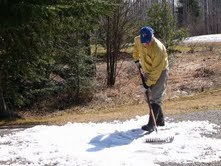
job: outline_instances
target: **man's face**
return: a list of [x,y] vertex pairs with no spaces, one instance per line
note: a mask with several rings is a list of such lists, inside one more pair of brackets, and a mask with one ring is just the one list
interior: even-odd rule
[[[146,43],[142,43],[144,47],[145,46],[146,47],[151,46],[152,41],[152,37],[149,42],[148,40]],[[142,36],[143,38],[147,37],[147,34],[143,33]]]
[[147,43],[143,43],[143,47],[144,46],[146,47],[151,46],[151,42]]

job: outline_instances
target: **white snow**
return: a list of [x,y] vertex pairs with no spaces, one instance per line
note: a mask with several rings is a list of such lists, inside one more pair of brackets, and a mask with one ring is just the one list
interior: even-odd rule
[[[148,116],[144,116],[122,122],[118,121],[107,123],[69,123],[63,126],[35,126],[35,127],[23,130],[18,130],[10,134],[6,134],[0,137],[0,164],[18,166],[28,165],[39,166],[49,165],[76,166],[144,166],[159,165],[156,163],[163,162],[189,163],[194,162],[209,162],[221,160],[221,140],[212,138],[205,136],[216,132],[220,127],[207,121],[183,121],[178,123],[170,122],[167,118],[167,126],[158,128],[158,133],[154,133],[142,136],[145,133],[139,128],[147,122]],[[144,143],[146,138],[157,136],[155,137],[175,135],[173,143],[157,144]]]
[[221,34],[212,34],[208,35],[194,36],[184,39],[186,40],[182,41],[185,43],[220,43],[221,41]]

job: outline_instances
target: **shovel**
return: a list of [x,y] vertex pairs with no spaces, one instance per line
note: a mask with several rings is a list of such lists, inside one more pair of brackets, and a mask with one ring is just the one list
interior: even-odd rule
[[[154,124],[154,128],[156,132],[156,135],[154,137],[150,137],[146,138],[145,142],[148,143],[170,143],[174,140],[174,136],[163,136],[157,135],[157,131],[158,131],[157,129],[156,118],[155,118],[153,110],[150,102],[149,91],[150,90],[146,89],[145,93],[147,100],[148,105],[151,116],[152,114]],[[139,71],[138,69],[143,85],[145,85],[145,80],[143,75],[141,71],[141,67],[138,67]]]
[[[152,114],[154,124],[154,128],[157,134],[157,127],[155,115],[154,115],[152,107],[150,102],[149,93],[149,92],[146,88],[145,94],[147,101],[150,112],[151,116]],[[141,67],[137,68],[139,69],[139,72],[143,85],[145,84],[145,80],[143,75],[141,71]]]

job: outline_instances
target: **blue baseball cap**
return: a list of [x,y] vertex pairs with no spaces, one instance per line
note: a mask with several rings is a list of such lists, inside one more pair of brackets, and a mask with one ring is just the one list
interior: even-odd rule
[[150,43],[154,32],[152,28],[148,26],[144,26],[146,27],[142,27],[140,31],[140,37],[141,43]]

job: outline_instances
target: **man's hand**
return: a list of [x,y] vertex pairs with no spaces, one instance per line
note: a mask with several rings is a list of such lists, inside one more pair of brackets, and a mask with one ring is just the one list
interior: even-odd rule
[[146,83],[143,83],[143,86],[146,90],[150,88],[149,85],[148,87]]
[[[141,83],[140,88],[140,89],[144,94],[144,99],[147,103],[147,94],[146,93],[150,94],[148,93],[150,93],[150,88],[146,89]],[[147,93],[147,91],[148,91],[148,92]]]
[[136,62],[135,60],[135,63],[138,69],[141,68],[141,65],[138,59]]
[[145,84],[146,85],[142,84],[140,86],[141,91],[144,92],[147,90],[149,90],[150,87]]

